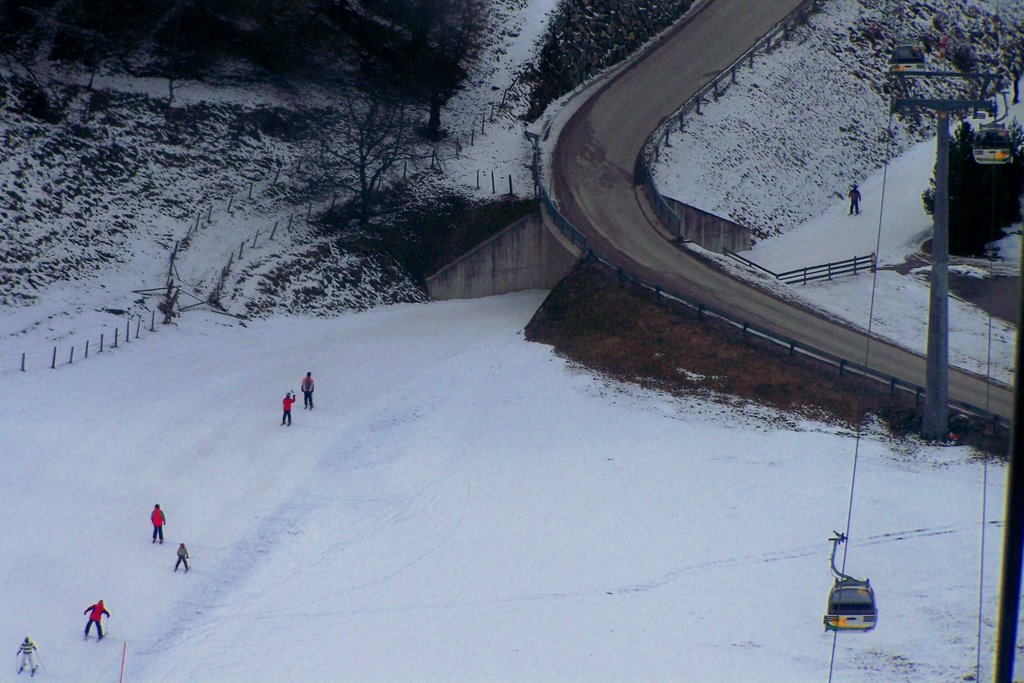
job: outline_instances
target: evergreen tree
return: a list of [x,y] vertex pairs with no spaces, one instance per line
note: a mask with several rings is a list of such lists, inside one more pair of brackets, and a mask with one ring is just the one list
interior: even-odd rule
[[[949,250],[952,255],[981,255],[986,244],[999,237],[999,229],[1021,220],[1021,195],[1024,190],[1024,130],[1015,119],[1009,127],[1012,149],[1012,163],[999,165],[980,165],[973,160],[974,130],[969,121],[963,121],[950,139],[949,150]],[[934,172],[929,187],[922,195],[925,211],[934,216],[935,194]]]

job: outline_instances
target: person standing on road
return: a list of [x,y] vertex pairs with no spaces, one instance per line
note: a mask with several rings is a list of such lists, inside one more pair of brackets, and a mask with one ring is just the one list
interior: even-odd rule
[[861,196],[857,182],[854,182],[848,194],[850,201],[849,215],[859,215],[859,203]]
[[20,656],[19,668],[17,673],[19,674],[28,666],[30,670],[30,675],[34,676],[38,666],[35,660],[37,648],[35,644],[28,635],[19,647],[18,653]]
[[300,388],[304,395],[304,409],[313,410],[313,401],[314,381],[311,375],[311,372],[307,372],[301,383]]
[[178,568],[181,564],[184,564],[184,572],[188,574],[189,568],[188,558],[189,556],[188,551],[184,543],[181,543],[177,551],[177,556],[178,558],[174,568],[174,572],[177,572]]
[[283,413],[281,425],[286,425],[291,426],[291,408],[296,399],[291,392],[288,392],[282,401],[283,409]]
[[89,613],[89,619],[86,626],[83,638],[87,639],[91,626],[95,623],[99,641],[104,637],[101,624],[101,619],[105,614],[109,619],[110,613],[106,610],[103,599],[85,609],[83,614]]
[[156,504],[151,514],[151,521],[153,525],[153,530],[152,543],[156,543],[159,537],[160,544],[164,543],[163,527],[166,523],[166,519],[164,513],[160,508],[160,504]]

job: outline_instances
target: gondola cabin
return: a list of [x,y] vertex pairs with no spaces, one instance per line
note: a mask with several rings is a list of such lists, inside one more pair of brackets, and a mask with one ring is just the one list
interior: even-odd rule
[[874,593],[869,580],[859,580],[843,573],[836,566],[835,562],[838,546],[848,539],[845,535],[836,531],[830,540],[833,544],[830,561],[834,584],[829,594],[826,611],[823,621],[826,631],[870,631],[875,627],[877,619],[877,610]]
[[925,63],[925,55],[923,49],[918,43],[912,42],[902,42],[896,45],[891,56],[890,66],[890,70],[894,72],[916,71],[920,71]]
[[869,580],[845,579],[837,579],[828,597],[827,610],[823,620],[826,631],[870,631],[876,626],[877,612],[874,593]]
[[1012,148],[1009,131],[1003,126],[999,124],[983,124],[975,135],[973,147],[973,156],[976,163],[986,165],[1006,164],[1012,162]]

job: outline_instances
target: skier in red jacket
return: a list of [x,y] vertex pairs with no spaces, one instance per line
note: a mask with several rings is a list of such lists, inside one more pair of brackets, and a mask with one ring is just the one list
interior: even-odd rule
[[282,401],[283,407],[283,413],[281,425],[286,425],[291,426],[291,408],[295,400],[295,399],[292,393],[288,392]]
[[165,516],[158,503],[156,504],[151,514],[151,520],[154,528],[152,542],[155,544],[158,538],[161,545],[164,540],[162,529],[166,522]]
[[106,609],[102,599],[96,603],[87,608],[82,614],[90,613],[89,619],[86,626],[84,636],[87,639],[92,624],[95,623],[99,641],[104,637],[101,624],[102,615],[106,615],[109,619],[110,614]]

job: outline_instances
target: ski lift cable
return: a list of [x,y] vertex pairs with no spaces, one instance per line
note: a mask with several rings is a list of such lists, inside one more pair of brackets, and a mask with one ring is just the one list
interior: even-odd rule
[[[981,680],[981,672],[984,584],[984,564],[986,537],[988,460],[983,457],[983,468],[981,506],[981,520],[979,560],[979,584],[976,653],[976,680]],[[994,287],[989,286],[988,294],[987,345],[985,387],[985,410],[989,410],[991,383],[993,316]],[[991,184],[990,207],[990,237],[993,241],[996,236],[996,168],[991,166],[990,172]],[[990,281],[994,276],[995,249],[990,249],[988,255]],[[998,16],[998,2],[996,10]]]
[[981,500],[981,517],[979,573],[978,615],[977,624],[976,657],[976,680],[981,680],[981,664],[982,642],[984,585],[984,564],[986,537],[985,521],[987,514],[987,482],[988,476],[987,459],[983,459],[982,495]]
[[[988,459],[983,457],[983,468],[981,506],[981,526],[980,530],[978,612],[976,642],[976,680],[981,680],[984,585],[984,566],[986,539]],[[994,287],[990,286],[988,293],[988,307],[985,396],[985,410],[989,410],[991,383],[993,316]],[[992,167],[990,171],[991,184],[990,207],[990,238],[996,239],[996,215],[995,211],[996,191],[996,168]],[[993,279],[995,250],[990,248],[988,255],[989,265],[989,279]],[[995,15],[997,25],[1000,14],[1000,0],[996,0]],[[1008,114],[1008,105],[1005,110]],[[1004,94],[1004,105],[1006,99]]]
[[[863,428],[863,420],[866,386],[862,383],[859,392],[856,419],[854,449],[847,517],[844,537],[849,540],[852,526],[854,497],[860,445]],[[880,206],[876,232],[875,255],[880,254],[880,249],[886,196],[887,178],[892,151],[894,110],[890,107],[886,131],[886,142],[880,198]],[[869,367],[869,363],[878,280],[878,271],[877,266],[872,273],[872,280],[863,363],[864,367]],[[831,651],[828,680],[832,683],[838,638],[838,630],[833,632],[833,641]],[[845,575],[849,545],[848,541],[843,549],[842,568],[839,573]],[[902,2],[900,8],[900,19],[902,25]]]

